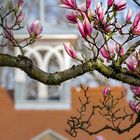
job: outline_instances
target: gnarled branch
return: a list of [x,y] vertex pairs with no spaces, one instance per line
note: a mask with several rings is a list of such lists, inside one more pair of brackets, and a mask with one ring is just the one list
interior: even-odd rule
[[[91,102],[90,96],[86,94],[88,89],[84,89],[82,86],[82,90],[84,91],[84,100],[82,97],[82,101],[79,97],[80,104],[80,108],[78,111],[78,115],[72,116],[67,121],[69,128],[65,130],[68,133],[73,137],[76,137],[80,129],[90,135],[95,135],[106,130],[111,130],[119,134],[124,134],[122,133],[128,132],[135,127],[140,124],[140,115],[137,114],[133,112],[128,111],[128,109],[126,109],[126,106],[121,107],[117,106],[119,105],[121,100],[123,100],[124,96],[123,92],[122,95],[119,97],[114,97],[111,93],[106,96],[102,96],[104,97],[99,99],[100,103],[98,105],[94,105],[95,103]],[[105,126],[103,123],[103,126],[99,128],[95,125],[97,112],[99,112],[99,114],[109,122]],[[124,127],[122,124],[127,121],[128,125]],[[91,112],[89,113],[88,107],[89,109],[90,105],[92,105]],[[139,134],[132,139],[135,140],[140,136]],[[98,119],[99,117],[99,116],[97,117]],[[95,118],[95,122],[94,120]]]
[[131,75],[125,72],[123,72],[119,70],[114,69],[108,66],[106,66],[98,59],[95,60],[91,59],[86,62],[72,67],[63,71],[52,73],[48,73],[41,70],[36,66],[35,66],[29,58],[23,56],[19,56],[17,57],[6,54],[0,54],[0,67],[13,67],[18,68],[22,70],[30,77],[34,79],[47,85],[59,85],[63,82],[70,79],[77,77],[84,74],[85,73],[91,71],[96,70],[105,76],[109,78],[111,78],[133,85],[139,86],[140,84],[140,80],[139,76],[133,75]]

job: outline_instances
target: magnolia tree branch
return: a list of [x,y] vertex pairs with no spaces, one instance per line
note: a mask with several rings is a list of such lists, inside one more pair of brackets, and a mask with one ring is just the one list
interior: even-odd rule
[[136,127],[136,124],[137,126],[140,122],[140,117],[137,117],[137,118],[134,123],[135,124],[133,124],[128,127],[123,129],[119,128],[116,128],[110,125],[108,125],[108,124],[101,128],[95,131],[89,130],[83,127],[81,123],[81,126],[79,127],[75,127],[76,131],[77,130],[79,129],[80,131],[80,129],[84,131],[90,135],[95,135],[103,131],[107,130],[111,130],[118,133],[119,134],[121,134],[125,132],[128,132],[135,127]]
[[13,67],[21,69],[23,71],[30,77],[47,85],[59,85],[63,82],[70,79],[75,78],[87,72],[96,70],[108,78],[112,78],[132,85],[140,85],[140,78],[136,77],[136,75],[130,75],[127,73],[123,72],[119,70],[114,69],[108,66],[106,66],[98,59],[95,60],[91,59],[86,62],[75,66],[75,65],[70,68],[63,71],[52,73],[48,73],[41,70],[36,66],[35,66],[29,58],[22,56],[14,57],[16,56],[11,56],[7,54],[0,54],[0,67]]
[[133,140],[139,140],[140,136],[140,134],[139,134],[132,139]]
[[[104,9],[102,3],[99,2],[95,10],[92,12],[90,8],[92,0],[87,0],[84,2],[85,8],[80,7],[75,0],[69,0],[71,1],[64,0],[60,0],[60,6],[70,9],[73,11],[71,14],[67,15],[67,18],[70,23],[77,24],[80,34],[87,44],[85,47],[94,54],[88,61],[83,55],[85,61],[81,60],[77,55],[71,44],[64,43],[64,47],[69,56],[80,61],[81,63],[63,71],[52,73],[48,73],[41,70],[33,64],[31,60],[24,55],[24,48],[29,46],[33,44],[39,37],[42,31],[43,27],[40,22],[36,20],[27,28],[28,32],[27,38],[20,41],[16,39],[14,35],[16,30],[23,28],[22,23],[24,17],[24,13],[22,9],[23,4],[23,0],[17,0],[16,4],[9,2],[7,3],[7,7],[1,7],[0,11],[6,8],[6,12],[1,14],[0,17],[1,21],[0,25],[1,29],[1,37],[8,42],[7,45],[9,44],[13,47],[16,47],[20,49],[22,56],[13,56],[4,54],[0,54],[0,67],[11,67],[18,68],[25,72],[28,76],[34,79],[47,85],[59,85],[63,82],[67,80],[71,79],[84,74],[84,73],[96,70],[108,78],[112,78],[123,82],[131,85],[140,86],[140,69],[139,71],[140,58],[138,54],[135,55],[135,61],[126,62],[126,60],[135,50],[140,44],[140,41],[138,41],[131,46],[130,45],[126,52],[124,45],[134,38],[138,38],[140,34],[139,29],[140,13],[137,13],[135,17],[133,22],[131,22],[132,12],[129,10],[127,14],[126,19],[124,24],[120,25],[117,17],[118,13],[126,8],[126,2],[117,3],[112,0],[107,0],[107,8]],[[116,38],[116,33],[120,36],[125,36],[125,42],[123,39],[120,43]],[[11,19],[11,15],[13,18],[13,22],[9,23],[7,19]],[[126,68],[121,67],[125,62]],[[99,39],[102,40],[99,46]],[[108,63],[103,63],[106,61]]]
[[[128,131],[140,123],[140,50],[136,52],[136,48],[140,46],[140,41],[138,38],[140,35],[140,11],[136,15],[132,21],[132,11],[130,8],[128,11],[124,22],[121,25],[119,19],[117,17],[122,10],[126,9],[126,1],[117,2],[113,0],[107,0],[106,7],[99,1],[94,11],[91,7],[92,0],[86,0],[81,2],[81,4],[77,3],[77,0],[60,0],[60,6],[64,8],[73,10],[66,17],[69,22],[77,25],[79,32],[84,40],[86,45],[83,45],[86,49],[92,53],[91,59],[86,59],[86,57],[81,54],[82,58],[78,56],[77,52],[74,49],[70,43],[64,43],[64,48],[68,55],[72,58],[80,62],[78,65],[74,65],[70,68],[52,73],[45,72],[33,64],[32,60],[24,55],[24,48],[35,43],[37,38],[38,40],[43,28],[39,20],[34,20],[32,24],[28,26],[27,30],[28,32],[27,38],[19,41],[15,38],[14,34],[19,30],[23,28],[22,23],[24,17],[24,13],[22,9],[23,5],[23,0],[17,0],[16,4],[11,1],[6,3],[8,4],[4,7],[0,7],[0,26],[1,30],[0,37],[6,41],[6,44],[0,43],[0,47],[6,47],[10,46],[19,48],[22,55],[17,56],[13,56],[6,54],[0,54],[0,67],[11,67],[20,69],[26,73],[29,77],[47,85],[59,85],[63,82],[75,78],[88,72],[96,70],[106,77],[110,78],[126,83],[130,84],[131,91],[134,93],[133,98],[129,103],[130,108],[132,109],[133,113],[127,113],[124,108],[124,113],[121,117],[117,115],[121,108],[114,109],[119,102],[119,101],[123,96],[119,98],[114,98],[109,91],[110,90],[105,90],[104,99],[100,101],[101,105],[92,106],[92,112],[85,121],[83,117],[87,109],[87,107],[90,102],[89,98],[87,95],[87,90],[82,89],[85,91],[85,96],[86,100],[84,103],[80,98],[81,107],[79,111],[80,116],[72,117],[68,122],[70,129],[68,132],[73,136],[77,136],[77,130],[80,129],[86,132],[90,135],[96,134],[104,130],[110,129],[120,134]],[[101,115],[107,119],[112,125],[106,125],[99,129],[95,131],[90,131],[91,119],[95,114],[98,109]],[[123,128],[122,129],[120,125],[122,121],[129,118],[130,120],[130,125],[127,127]],[[130,41],[137,38],[138,41],[126,49],[125,45]],[[136,139],[140,136],[138,135],[133,138]],[[118,37],[125,38],[118,40]],[[11,22],[8,21],[12,18]],[[4,10],[6,12],[1,12]]]
[[132,0],[137,4],[140,8],[140,4],[139,0]]
[[[79,131],[80,130],[81,130],[89,134],[90,135],[95,135],[103,131],[107,130],[111,130],[120,134],[127,132],[128,132],[132,129],[138,125],[140,125],[140,117],[139,113],[133,112],[128,111],[128,109],[126,109],[126,106],[122,107],[124,106],[119,107],[120,102],[124,97],[123,92],[122,95],[119,97],[114,97],[109,88],[103,91],[103,98],[101,97],[97,106],[95,103],[91,102],[90,96],[87,94],[88,90],[89,89],[84,89],[82,86],[82,89],[84,93],[84,98],[82,98],[82,101],[79,97],[80,105],[80,109],[78,109],[78,115],[72,116],[68,119],[67,123],[69,127],[69,129],[66,129],[66,132],[70,134],[71,136],[76,137]],[[109,123],[105,125],[103,124],[104,125],[100,128],[95,128],[97,127],[94,123],[94,119],[98,116],[96,116],[99,111],[98,118],[100,114],[101,116],[99,117],[102,117],[108,121]],[[139,133],[137,136],[134,136],[133,140],[135,140],[139,137]],[[124,127],[122,124],[125,122],[127,122],[128,125]],[[92,106],[92,108],[90,108],[90,112],[88,109],[91,104]],[[120,114],[121,112],[121,116]]]

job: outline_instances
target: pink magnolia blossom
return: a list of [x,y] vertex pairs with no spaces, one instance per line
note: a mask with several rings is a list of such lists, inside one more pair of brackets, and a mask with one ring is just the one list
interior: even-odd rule
[[131,30],[134,35],[140,35],[140,12],[138,13],[137,13],[134,19],[134,21],[131,27]]
[[140,20],[140,12],[138,13],[137,13],[134,19],[134,21],[131,28],[134,28],[139,24]]
[[136,71],[138,65],[138,61],[135,56],[131,56],[133,57],[128,58],[125,63],[127,65],[127,69],[132,72]]
[[103,20],[104,19],[105,11],[106,10],[103,10],[100,2],[98,2],[97,8],[96,12],[97,11],[98,18],[99,20]]
[[107,1],[108,7],[111,7],[113,5],[114,1],[115,0],[109,0]]
[[106,140],[102,137],[104,136],[97,136],[96,135],[95,140]]
[[39,20],[35,20],[30,26],[29,28],[28,26],[28,31],[31,36],[33,35],[37,36],[42,32],[43,28]]
[[130,7],[127,13],[126,19],[126,23],[129,23],[131,19],[132,15],[132,11]]
[[63,44],[66,51],[68,55],[74,59],[78,58],[77,57],[76,53],[71,44],[69,43],[65,43]]
[[135,102],[132,100],[129,101],[129,106],[131,109],[131,110],[135,112],[136,110]]
[[78,28],[83,38],[86,38],[89,34],[89,37],[92,33],[93,28],[91,23],[89,21],[87,17],[85,16],[84,20],[82,23],[78,18],[77,20],[78,24]]
[[108,60],[109,60],[113,59],[111,58],[115,56],[115,49],[107,46],[108,47],[105,46],[101,48],[100,51],[101,55]]
[[139,96],[140,96],[140,86],[130,86],[131,90],[134,94],[134,95]]
[[116,4],[116,9],[119,11],[124,10],[126,7],[126,0],[122,0]]
[[140,107],[138,103],[135,102],[137,101],[131,100],[129,102],[129,106],[133,112],[134,110],[135,113],[139,113],[140,111]]
[[[137,27],[132,30],[134,31],[132,31],[134,35],[140,35],[140,25],[138,26]],[[139,24],[140,24],[140,23],[139,22]]]
[[66,15],[66,17],[70,23],[76,24],[77,22],[77,18],[75,14],[75,13],[72,12],[72,13]]
[[103,95],[106,96],[109,94],[110,94],[110,87],[105,87],[103,91]]
[[84,26],[82,22],[78,19],[77,18],[78,28],[83,38],[86,38],[87,36],[87,34],[85,32]]
[[123,56],[125,54],[125,50],[124,47],[121,47],[120,44],[116,43],[115,46],[116,46],[115,49],[116,53],[120,56]]
[[86,0],[86,7],[89,8],[90,8],[90,7],[92,0]]
[[65,8],[72,9],[76,9],[77,7],[76,0],[60,0],[61,3],[60,6]]
[[88,18],[87,17],[86,15],[83,22],[84,26],[84,27],[86,34],[90,36],[92,33],[93,28],[91,23],[90,23]]
[[109,60],[110,59],[110,55],[109,54],[105,48],[106,47],[102,47],[100,51],[101,55],[105,58]]

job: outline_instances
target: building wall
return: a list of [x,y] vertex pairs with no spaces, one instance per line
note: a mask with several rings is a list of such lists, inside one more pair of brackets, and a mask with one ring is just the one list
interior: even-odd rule
[[[15,110],[14,107],[14,103],[8,95],[8,94],[4,89],[0,88],[0,135],[0,139],[5,140],[29,140],[34,137],[47,130],[47,129],[51,129],[70,140],[94,140],[94,136],[90,136],[84,132],[80,131],[79,132],[76,138],[73,138],[64,131],[65,128],[68,128],[67,124],[67,120],[70,116],[74,115],[78,115],[77,113],[77,109],[78,109],[80,104],[78,100],[79,95],[82,99],[83,97],[82,91],[76,90],[77,89],[72,89],[72,109],[70,110],[61,110],[57,111],[51,110],[41,110]],[[140,125],[131,131],[130,132],[120,135],[119,135],[111,131],[106,131],[98,135],[102,135],[105,136],[106,140],[117,140],[127,140],[134,135],[139,133]],[[98,98],[101,97],[101,93],[103,88],[97,88],[95,89],[90,89],[88,93],[91,97],[91,103],[96,102],[97,102]],[[97,116],[97,117],[92,124],[92,127],[96,126],[100,127],[104,122],[104,120]],[[113,88],[112,90],[114,95],[117,96],[122,91],[124,92],[123,88]],[[119,105],[121,106],[126,105],[126,101],[125,100]],[[90,107],[88,111],[90,112]]]

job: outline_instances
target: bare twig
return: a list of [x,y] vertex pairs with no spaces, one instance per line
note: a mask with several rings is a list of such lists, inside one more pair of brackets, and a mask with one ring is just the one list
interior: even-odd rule
[[[78,133],[79,130],[81,130],[89,134],[90,135],[95,135],[103,131],[107,130],[111,130],[116,132],[119,134],[121,134],[129,131],[134,128],[134,127],[140,123],[140,116],[139,116],[135,113],[128,113],[126,109],[126,105],[125,107],[118,108],[118,106],[120,102],[124,97],[123,93],[121,93],[121,96],[116,98],[111,94],[107,96],[104,96],[103,99],[100,99],[100,104],[98,105],[92,105],[91,109],[92,109],[91,113],[88,113],[88,116],[87,114],[87,110],[90,106],[90,96],[87,95],[87,87],[85,90],[82,86],[82,91],[83,89],[84,93],[85,100],[82,101],[79,97],[79,99],[81,106],[79,110],[78,109],[79,117],[78,115],[70,117],[70,119],[68,119],[67,123],[69,127],[69,129],[66,129],[66,132],[70,134],[71,136],[76,137]],[[96,117],[96,111],[99,111],[100,115],[108,121],[111,122],[111,125],[106,125],[101,128],[98,129],[94,127],[97,130],[91,130],[91,126],[92,126],[95,124],[91,121],[93,121],[93,117]],[[128,126],[127,126],[124,128],[122,128],[122,124],[126,121],[129,122]],[[134,139],[135,140],[139,137],[139,135]],[[120,116],[120,112],[122,112],[121,114]]]

